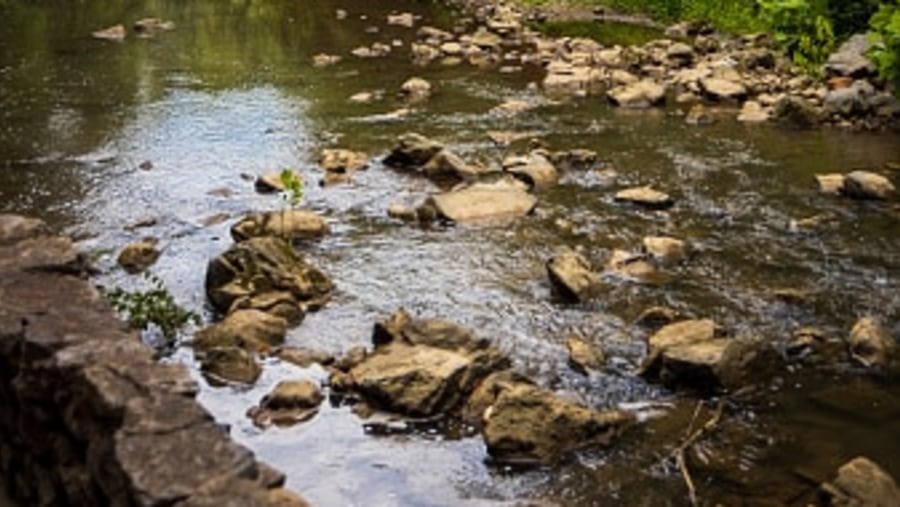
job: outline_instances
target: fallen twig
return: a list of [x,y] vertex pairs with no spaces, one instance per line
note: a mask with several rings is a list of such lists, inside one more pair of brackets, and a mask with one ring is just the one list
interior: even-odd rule
[[668,458],[674,458],[687,488],[690,501],[692,506],[698,506],[698,501],[696,491],[696,487],[690,473],[685,456],[686,451],[698,441],[709,433],[716,429],[718,425],[722,415],[724,407],[724,399],[720,399],[712,416],[700,427],[692,432],[693,425],[699,413],[701,406],[699,402],[685,433],[685,439],[672,452]]

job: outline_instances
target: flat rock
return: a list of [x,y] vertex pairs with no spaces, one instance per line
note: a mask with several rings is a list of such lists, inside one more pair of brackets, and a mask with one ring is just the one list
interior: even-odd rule
[[843,174],[837,173],[831,173],[827,174],[817,174],[815,177],[819,186],[819,191],[824,194],[837,195],[842,192],[844,187],[845,177]]
[[665,86],[649,79],[645,79],[631,84],[619,86],[612,89],[607,92],[608,99],[614,104],[624,108],[646,108],[663,104],[665,102],[666,92]]
[[252,309],[241,309],[231,313],[222,321],[211,325],[196,333],[193,342],[193,349],[201,351],[216,347],[234,346],[243,348],[253,353],[267,352],[283,343],[287,332],[287,320],[260,310]]
[[293,242],[323,237],[329,232],[329,228],[324,219],[312,211],[296,209],[283,209],[285,210],[261,213],[254,213],[245,217],[231,227],[230,232],[233,239],[238,242],[244,241],[251,238],[268,236],[281,238]]
[[865,457],[856,457],[843,465],[838,469],[837,476],[832,482],[823,484],[820,489],[829,496],[831,506],[839,507],[894,507],[900,504],[900,489],[893,478],[877,464]]
[[461,189],[435,195],[426,200],[426,205],[433,207],[439,217],[453,222],[462,223],[505,221],[531,214],[538,200],[520,187],[504,181],[492,183],[476,183]]
[[656,190],[648,186],[642,186],[621,190],[615,194],[615,200],[621,202],[626,202],[639,205],[653,209],[665,209],[671,207],[674,203],[673,199],[666,193]]
[[684,386],[702,390],[710,390],[719,386],[729,389],[739,389],[759,380],[765,380],[780,363],[780,355],[762,338],[716,338],[696,342],[670,346],[661,351],[658,377],[661,382],[669,386]]
[[867,171],[858,170],[847,174],[843,181],[841,189],[841,193],[849,197],[859,199],[886,200],[892,197],[896,193],[896,189],[889,179],[878,174]]
[[575,301],[584,301],[596,294],[601,285],[601,278],[599,274],[593,272],[588,261],[582,255],[567,247],[563,247],[557,250],[547,264],[548,275],[552,285],[557,294],[564,299]]
[[119,42],[125,39],[127,34],[125,27],[121,24],[112,26],[92,32],[92,37],[96,39],[107,40]]
[[717,77],[708,77],[700,80],[700,84],[703,91],[708,97],[717,100],[739,100],[747,96],[748,91],[745,85],[739,82]]
[[272,390],[262,398],[259,404],[248,411],[248,415],[256,426],[265,428],[272,425],[283,426],[289,426],[309,420],[318,413],[318,408],[324,397],[318,385],[310,380],[288,380],[279,382]]

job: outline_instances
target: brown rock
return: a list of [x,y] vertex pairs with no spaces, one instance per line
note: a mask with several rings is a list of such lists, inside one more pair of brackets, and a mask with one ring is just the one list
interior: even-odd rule
[[864,457],[857,457],[844,464],[839,468],[836,479],[832,482],[823,484],[822,489],[830,498],[830,505],[837,507],[894,507],[900,504],[900,490],[892,477],[875,463]]
[[843,185],[840,192],[847,196],[858,199],[886,200],[895,194],[896,189],[892,183],[885,177],[878,174],[867,171],[854,171],[846,175],[843,181]]
[[601,371],[605,363],[605,356],[601,350],[578,335],[574,335],[567,338],[566,344],[569,354],[569,365],[576,371],[582,374],[587,375],[589,371]]
[[285,210],[262,213],[254,213],[243,218],[233,226],[230,231],[233,239],[238,242],[257,237],[270,236],[277,237],[294,242],[318,238],[326,235],[330,231],[324,219],[312,211],[296,209],[283,209]]
[[615,200],[639,205],[653,209],[666,209],[672,206],[674,202],[671,197],[667,194],[647,186],[643,186],[622,190],[615,194]]
[[870,317],[865,317],[858,320],[851,331],[848,343],[852,357],[864,366],[869,367],[875,366],[880,367],[887,366],[895,354],[897,346],[896,341],[876,320]]
[[832,173],[828,174],[819,174],[815,175],[821,193],[835,195],[839,194],[843,189],[845,180],[845,176],[838,173]]
[[243,348],[252,353],[260,353],[267,352],[283,343],[287,332],[287,321],[283,318],[271,315],[262,311],[254,309],[242,309],[233,312],[220,322],[209,326],[195,334],[193,345],[196,350],[202,351],[217,347],[224,347],[231,346]]
[[124,270],[130,274],[135,274],[144,271],[155,263],[158,259],[161,253],[156,247],[158,240],[154,238],[148,238],[140,241],[127,244],[120,253],[118,257],[118,263]]
[[589,262],[583,256],[571,249],[565,247],[557,250],[554,255],[547,263],[548,276],[554,289],[559,296],[566,300],[583,301],[595,295],[601,286],[601,280],[600,275],[592,271]]
[[655,257],[669,263],[676,263],[681,261],[685,258],[687,251],[687,246],[685,242],[676,238],[659,236],[648,236],[643,239],[643,246],[645,251]]
[[126,35],[126,30],[124,26],[120,24],[92,32],[92,38],[119,42],[125,39]]
[[251,353],[242,348],[231,346],[211,348],[200,354],[201,371],[210,383],[216,385],[221,385],[231,383],[254,384],[261,374],[261,368],[254,358]]
[[537,199],[516,185],[506,181],[500,181],[493,183],[476,183],[461,189],[435,195],[426,200],[426,206],[431,206],[441,218],[449,221],[461,223],[506,221],[529,214],[537,204]]
[[258,406],[252,408],[248,411],[248,415],[253,421],[255,425],[263,428],[273,425],[288,426],[307,421],[317,414],[319,406],[324,398],[318,385],[308,380],[301,380],[297,381],[281,381],[274,387],[272,391],[263,397]]

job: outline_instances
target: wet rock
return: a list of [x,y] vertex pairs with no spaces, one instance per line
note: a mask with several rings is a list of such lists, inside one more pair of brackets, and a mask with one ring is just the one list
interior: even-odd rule
[[411,101],[421,101],[430,97],[432,90],[432,85],[427,81],[418,77],[413,77],[404,82],[401,87],[402,93]]
[[530,190],[543,190],[556,185],[559,180],[559,174],[556,168],[542,152],[535,151],[526,156],[509,157],[503,161],[502,165],[505,172],[509,173],[527,184]]
[[501,48],[503,41],[502,37],[482,27],[481,26],[471,37],[471,44],[474,46],[484,50],[498,52]]
[[636,318],[634,324],[645,328],[657,330],[678,320],[681,316],[679,312],[671,308],[662,306],[655,306],[646,309]]
[[896,189],[890,180],[878,174],[867,171],[858,170],[850,173],[844,177],[841,189],[842,194],[855,199],[887,200],[895,194]]
[[318,413],[318,408],[324,398],[318,385],[308,380],[301,380],[297,381],[281,381],[271,391],[262,398],[258,406],[250,408],[248,415],[256,426],[264,428],[272,425],[283,426],[289,426],[309,420]]
[[219,347],[238,347],[243,348],[253,353],[265,353],[282,344],[286,336],[288,323],[285,319],[256,309],[241,309],[230,314],[222,321],[209,326],[195,334],[193,344],[195,351],[201,351]]
[[649,236],[644,238],[642,242],[644,250],[651,255],[667,263],[677,263],[683,260],[687,253],[687,246],[685,241],[670,237]]
[[235,224],[230,230],[232,238],[238,242],[244,241],[251,238],[270,236],[280,238],[294,242],[303,240],[319,238],[327,234],[329,230],[327,223],[319,216],[311,211],[295,209],[285,209],[285,210],[262,213],[255,213],[247,216]]
[[626,202],[646,207],[652,209],[666,209],[672,206],[674,203],[673,199],[666,193],[656,190],[648,186],[642,186],[621,190],[615,194],[615,200],[621,202]]
[[338,55],[331,55],[322,53],[313,56],[313,66],[321,68],[333,65],[341,61],[342,57]]
[[378,96],[372,92],[360,92],[350,96],[348,99],[349,102],[356,104],[368,104],[374,102]]
[[398,137],[398,144],[383,161],[385,165],[396,168],[404,169],[421,167],[445,147],[439,142],[425,137],[416,133],[407,133]]
[[319,364],[323,366],[331,365],[336,360],[329,352],[300,347],[281,347],[276,349],[272,355],[282,360],[303,368],[307,368],[315,364]]
[[443,148],[427,161],[422,168],[423,173],[428,177],[438,179],[449,179],[457,182],[471,180],[481,173],[481,169],[466,162],[459,156],[448,148]]
[[497,464],[526,465],[552,464],[573,451],[584,448],[606,444],[634,423],[634,418],[631,414],[616,410],[598,411],[559,397],[547,391],[526,383],[513,383],[498,392],[494,401],[484,413],[482,432],[490,459]]
[[469,330],[440,319],[413,319],[401,309],[385,322],[377,324],[373,333],[374,351],[349,371],[356,389],[369,402],[406,415],[417,416],[431,416],[457,409],[480,380],[494,371],[507,367],[510,362],[486,341],[475,338]]
[[862,365],[868,367],[884,367],[888,365],[895,355],[897,346],[896,341],[876,320],[870,317],[865,317],[858,320],[851,330],[848,343],[852,357]]
[[417,213],[415,208],[403,204],[395,203],[388,206],[387,214],[389,217],[399,219],[405,222],[412,222],[417,220]]
[[825,113],[846,116],[859,115],[864,114],[869,110],[870,106],[868,102],[869,97],[874,94],[874,89],[868,82],[862,81],[857,81],[848,87],[839,88],[828,91],[823,101],[823,108]]
[[250,238],[235,245],[209,262],[205,284],[207,296],[214,309],[222,313],[229,313],[232,309],[241,308],[252,303],[253,299],[271,293],[281,293],[289,297],[295,306],[304,310],[318,309],[329,299],[334,289],[333,283],[326,275],[311,265],[283,239],[272,237]]
[[874,462],[864,457],[856,457],[843,465],[838,469],[837,476],[832,482],[822,484],[821,489],[829,498],[829,505],[837,507],[891,507],[900,505],[900,489],[892,477]]
[[699,80],[703,92],[712,99],[717,100],[733,101],[740,100],[746,97],[748,93],[747,87],[743,84],[739,82],[717,77],[710,77]]
[[877,68],[866,56],[870,46],[869,37],[864,34],[858,34],[851,37],[840,46],[836,52],[830,55],[825,65],[826,72],[830,75],[846,76],[858,78],[862,77],[875,76],[877,72]]
[[824,194],[837,195],[841,192],[844,187],[845,177],[844,175],[837,173],[831,173],[827,174],[817,174],[815,177],[819,186],[819,191]]
[[318,162],[320,167],[327,172],[346,174],[351,174],[357,171],[367,169],[369,158],[365,153],[342,149],[323,149],[320,155]]
[[665,100],[666,90],[664,86],[652,80],[645,79],[632,84],[615,87],[607,92],[607,96],[612,103],[621,107],[628,108],[646,108],[663,104]]
[[118,264],[129,274],[135,274],[144,271],[155,263],[162,253],[157,249],[158,240],[155,238],[147,238],[140,241],[127,244],[120,253],[117,260]]
[[737,121],[744,123],[760,123],[768,121],[770,115],[770,111],[762,106],[758,101],[748,100],[743,104],[742,108],[737,117]]
[[555,62],[547,67],[548,73],[541,84],[545,92],[551,95],[586,95],[589,93],[593,80],[591,67],[585,65],[577,66],[564,62]]
[[414,17],[412,13],[406,12],[405,13],[391,14],[387,15],[387,24],[390,25],[399,26],[403,27],[410,28],[414,25]]
[[844,359],[847,351],[846,343],[842,340],[830,338],[824,330],[813,327],[803,327],[794,331],[785,345],[785,351],[787,358],[795,360],[802,360],[807,363],[818,363],[832,366],[836,361]]
[[624,250],[616,249],[612,253],[605,267],[604,275],[611,275],[618,278],[631,281],[646,283],[654,283],[659,277],[659,272],[656,266],[650,262],[647,254],[629,252]]
[[585,171],[594,168],[598,161],[598,157],[595,151],[584,149],[572,149],[572,150],[552,152],[548,154],[549,161],[558,169],[563,172],[574,171]]
[[220,385],[231,383],[254,384],[261,374],[261,368],[251,353],[240,347],[216,347],[204,351],[200,355],[201,371],[211,384]]
[[574,301],[585,301],[596,294],[601,285],[600,275],[592,271],[589,262],[582,255],[567,247],[563,247],[557,250],[554,255],[547,263],[548,276],[555,293],[563,299]]
[[586,376],[589,371],[600,371],[604,366],[606,360],[605,356],[601,350],[581,337],[576,335],[566,338],[566,346],[569,353],[569,365],[576,371]]
[[790,127],[799,128],[810,128],[818,124],[820,120],[820,115],[818,111],[809,101],[800,97],[790,96],[784,96],[775,103],[772,114],[772,118],[779,123]]
[[436,216],[444,220],[460,223],[495,221],[504,221],[527,215],[533,210],[537,203],[537,199],[526,191],[518,184],[504,180],[491,183],[476,183],[466,187],[432,196],[426,202],[424,207],[432,208],[435,212]]
[[43,220],[12,214],[8,214],[0,213],[0,245],[10,245],[25,239],[48,233],[47,224]]
[[685,118],[685,123],[692,125],[708,125],[714,123],[715,119],[707,108],[702,104],[698,103],[691,107]]
[[[369,352],[365,346],[353,346],[341,356],[335,360],[334,367],[339,370],[344,372],[348,372],[355,367],[364,361],[369,354]],[[411,320],[411,318],[401,309],[394,315],[399,314],[405,316]],[[377,329],[378,324],[376,324]],[[399,332],[403,330],[398,330]]]
[[120,24],[92,32],[92,37],[96,39],[115,41],[118,42],[124,40],[126,36],[126,28]]
[[[258,193],[272,193],[281,192],[285,190],[282,180],[282,174],[281,170],[276,172],[269,172],[258,176],[255,181],[255,188]],[[292,171],[294,177],[301,181],[302,181],[302,177],[297,171]]]
[[670,386],[685,386],[703,390],[707,390],[720,386],[731,390],[741,388],[755,382],[767,379],[771,373],[780,363],[780,357],[767,341],[761,338],[717,338],[709,340],[667,347],[659,354],[658,378],[664,384]]
[[682,66],[691,63],[695,57],[694,49],[685,43],[677,42],[666,48],[666,58],[676,66]]
[[172,31],[175,27],[175,22],[163,20],[159,18],[150,17],[141,19],[134,22],[133,27],[135,31],[141,34],[150,35],[165,31]]

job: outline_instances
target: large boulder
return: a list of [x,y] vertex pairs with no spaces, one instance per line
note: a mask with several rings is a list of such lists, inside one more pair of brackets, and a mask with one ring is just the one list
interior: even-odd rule
[[666,96],[666,87],[652,80],[645,79],[632,84],[619,86],[611,89],[607,92],[607,97],[614,104],[626,108],[646,108],[663,104]]
[[427,200],[424,207],[433,209],[436,216],[444,220],[460,223],[474,222],[503,221],[527,215],[533,210],[537,203],[537,199],[523,189],[522,185],[505,180],[501,180],[490,183],[476,183],[466,187],[435,195]]
[[900,504],[900,489],[893,478],[885,471],[875,463],[864,457],[856,457],[840,467],[834,480],[821,486],[822,491],[829,497],[829,505],[836,507],[894,507]]
[[230,228],[232,237],[237,243],[254,237],[269,236],[279,237],[293,242],[322,237],[328,233],[329,229],[324,219],[312,211],[293,209],[284,209],[286,210],[261,213],[254,213],[245,217]]
[[547,263],[548,276],[557,295],[566,300],[577,301],[583,301],[595,295],[601,283],[601,277],[591,269],[589,262],[580,254],[569,248],[565,247],[557,250],[554,255]]
[[867,367],[876,366],[882,367],[887,366],[895,354],[897,346],[896,341],[876,320],[870,317],[863,317],[856,322],[851,331],[848,343],[852,357],[857,361]]
[[841,193],[849,197],[859,199],[886,200],[895,194],[896,189],[889,179],[873,172],[858,170],[851,172],[844,177],[841,189]]
[[494,390],[495,399],[483,413],[482,434],[491,460],[497,464],[528,465],[552,464],[575,450],[606,444],[634,422],[634,415],[617,410],[599,411],[560,397],[548,391],[524,382],[509,382]]
[[836,52],[830,55],[825,65],[825,70],[829,75],[846,76],[858,78],[877,75],[877,68],[866,56],[870,46],[869,37],[864,34],[858,34],[851,37],[840,46]]
[[397,145],[383,161],[385,165],[395,168],[401,169],[418,168],[426,164],[430,159],[444,148],[443,144],[439,142],[425,137],[416,133],[407,133],[398,137],[398,141]]
[[329,299],[334,289],[332,281],[322,272],[308,263],[303,258],[288,242],[276,237],[261,237],[249,239],[234,245],[227,251],[211,260],[208,266],[205,284],[207,296],[214,309],[224,314],[240,308],[267,308],[261,303],[292,304],[302,311],[319,309]]
[[253,353],[265,352],[283,344],[287,331],[287,321],[283,318],[256,309],[241,309],[230,314],[222,321],[211,325],[196,333],[194,337],[193,345],[195,350],[206,350],[216,347],[235,346],[244,348]]
[[479,381],[494,371],[508,367],[509,361],[486,340],[479,340],[468,330],[450,322],[438,319],[413,319],[402,309],[383,322],[376,324],[373,336],[375,351],[349,370],[355,389],[371,404],[411,416],[431,416],[457,410]]

